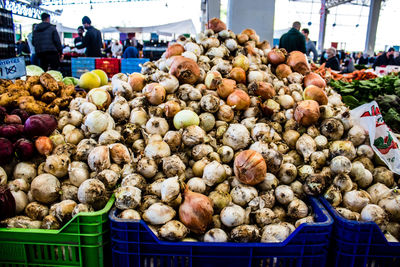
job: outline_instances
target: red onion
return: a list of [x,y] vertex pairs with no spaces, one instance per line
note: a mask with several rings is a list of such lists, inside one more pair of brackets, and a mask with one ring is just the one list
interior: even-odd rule
[[9,124],[21,124],[22,122],[21,118],[19,116],[14,114],[15,115],[6,115],[4,119],[4,123]]
[[16,205],[15,200],[9,189],[6,185],[1,185],[0,188],[0,220],[6,219],[7,218],[14,217],[16,212]]
[[16,156],[21,160],[28,160],[32,158],[34,154],[35,150],[34,144],[31,141],[24,138],[21,138],[14,143],[14,148]]
[[34,115],[29,117],[26,121],[24,125],[24,133],[28,136],[49,136],[57,127],[57,121],[55,117],[51,115],[45,114],[41,114],[39,115]]
[[29,117],[29,114],[25,110],[19,109],[15,109],[9,114],[14,115],[18,115],[21,119],[23,124]]
[[10,140],[14,140],[20,138],[23,132],[24,128],[24,126],[20,124],[14,124],[12,125],[1,125],[0,128],[0,137],[2,137],[6,138]]
[[5,138],[0,137],[0,163],[7,163],[12,160],[14,151],[12,143],[7,139]]
[[201,234],[205,232],[208,226],[212,223],[213,207],[211,200],[206,196],[202,194],[190,191],[187,186],[184,192],[184,202],[180,205],[179,210],[179,217],[181,222],[188,228],[193,232],[197,234]]

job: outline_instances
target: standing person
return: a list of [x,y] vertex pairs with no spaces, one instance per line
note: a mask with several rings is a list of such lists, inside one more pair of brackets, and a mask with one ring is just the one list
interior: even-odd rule
[[136,47],[132,46],[131,46],[127,48],[123,54],[122,58],[137,58],[139,57],[139,53]]
[[316,62],[317,62],[318,58],[318,53],[314,42],[309,39],[309,29],[305,28],[302,29],[302,33],[305,37],[306,43],[306,55],[309,56],[310,56],[310,52],[314,53],[313,54],[313,61]]
[[339,60],[336,54],[336,49],[332,47],[330,48],[328,48],[326,52],[327,56],[327,59],[325,67],[327,68],[331,68],[332,70],[339,71],[341,70]]
[[62,47],[60,39],[55,25],[50,24],[50,15],[46,13],[42,13],[41,18],[42,22],[37,25],[33,33],[32,41],[35,48],[35,51],[39,59],[40,65],[45,72],[49,69],[58,70],[60,66],[60,57],[62,54]]
[[306,53],[306,43],[304,35],[300,33],[299,29],[300,30],[301,26],[300,22],[296,21],[297,22],[294,22],[291,29],[280,38],[279,47],[280,48],[285,48],[288,53],[289,53],[296,50],[301,52]]
[[31,54],[30,58],[31,64],[35,65],[39,65],[39,61],[37,56],[36,53],[35,48],[33,44],[33,33],[37,25],[38,24],[33,24],[32,27],[32,32],[28,34],[27,39],[28,44],[30,49]]
[[82,23],[85,29],[86,29],[86,33],[84,37],[83,38],[82,44],[77,46],[78,49],[86,48],[85,54],[89,57],[101,57],[101,53],[102,41],[101,32],[92,26],[91,25],[91,21],[89,17],[85,16],[82,19]]
[[123,51],[123,47],[121,43],[117,40],[115,40],[112,45],[111,47],[112,57],[117,58],[118,56],[122,56]]
[[378,65],[378,67],[380,66],[395,65],[394,59],[393,56],[394,52],[394,48],[392,46],[388,51],[377,57],[373,66],[374,70]]

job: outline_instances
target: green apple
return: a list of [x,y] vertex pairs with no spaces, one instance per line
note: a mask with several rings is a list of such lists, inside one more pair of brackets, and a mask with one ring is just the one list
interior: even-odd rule
[[108,83],[108,78],[107,73],[100,69],[96,69],[92,71],[94,73],[98,75],[101,81],[101,86],[109,84]]
[[83,74],[82,74],[79,81],[79,86],[84,89],[91,89],[95,88],[100,87],[101,83],[100,77],[96,74],[92,72],[87,72]]

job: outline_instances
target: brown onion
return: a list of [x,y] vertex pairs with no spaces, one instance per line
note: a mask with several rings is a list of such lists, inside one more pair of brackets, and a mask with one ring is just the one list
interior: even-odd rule
[[299,51],[293,51],[291,52],[290,52],[288,57],[287,60],[287,64],[296,72],[298,72],[304,75],[308,74],[310,72],[310,68],[308,63],[307,60],[306,55]]
[[304,100],[313,100],[317,101],[319,105],[327,105],[328,103],[328,98],[323,89],[320,88],[314,85],[310,85],[306,87],[303,93],[303,96]]
[[233,68],[234,67],[239,67],[246,71],[249,69],[250,63],[249,59],[245,56],[243,54],[239,54],[239,55],[235,57],[232,61]]
[[168,58],[173,57],[171,56],[176,56],[180,55],[185,51],[183,46],[180,44],[176,43],[169,46],[166,51],[165,57]]
[[226,98],[227,97],[235,90],[236,86],[236,82],[235,80],[223,78],[220,84],[217,85],[217,91],[218,95],[222,98]]
[[284,63],[286,58],[286,51],[283,49],[279,49],[275,48],[268,52],[267,57],[268,62],[272,64],[273,65],[278,65]]
[[249,40],[249,36],[246,34],[239,34],[235,37],[237,37],[237,40],[239,44],[243,44],[245,43]]
[[217,18],[213,18],[208,21],[207,28],[213,30],[215,34],[223,30],[226,30],[226,24],[224,22]]
[[245,34],[251,39],[257,41],[259,40],[259,38],[255,31],[255,30],[248,28],[244,30],[243,30],[241,34]]
[[35,146],[40,155],[50,155],[53,149],[53,143],[50,138],[45,136],[41,136],[35,140]]
[[300,125],[307,126],[314,124],[318,121],[320,115],[319,106],[318,102],[317,102],[313,100],[305,100],[298,102],[294,112],[294,117],[295,119]]
[[222,75],[217,71],[212,71],[208,72],[205,78],[205,86],[209,89],[213,89],[213,90],[217,89],[217,85],[222,81]]
[[281,65],[278,65],[275,71],[276,72],[276,76],[280,79],[286,78],[288,76],[292,73],[292,71],[290,67],[288,65],[284,64],[279,64]]
[[323,89],[326,87],[326,83],[324,79],[318,74],[313,72],[309,72],[304,78],[303,83],[304,81],[304,86],[307,87],[310,85],[314,85],[318,87]]
[[184,202],[180,205],[179,210],[179,217],[181,222],[188,228],[193,232],[197,234],[201,234],[205,232],[208,226],[212,223],[213,207],[212,203],[208,197],[202,194],[190,191],[187,186],[184,192]]
[[267,100],[273,98],[276,94],[275,90],[272,84],[265,82],[252,82],[249,86],[249,90],[253,91],[256,95],[261,97],[262,100]]
[[241,182],[248,185],[255,185],[263,181],[265,177],[267,170],[267,166],[263,157],[261,154],[253,150],[246,150],[239,153],[236,157],[234,161],[234,171],[235,175],[239,180]]
[[181,109],[180,104],[174,100],[171,100],[167,102],[166,101],[164,109],[165,113],[165,116],[169,118],[173,118]]
[[242,90],[237,89],[227,97],[227,104],[233,107],[233,105],[236,110],[246,110],[250,105],[250,98],[248,94]]
[[257,48],[262,49],[260,50],[271,49],[270,43],[268,41],[264,40],[264,41],[257,44]]
[[146,82],[145,77],[145,76],[140,73],[132,73],[129,77],[129,83],[133,91],[137,91],[141,92],[144,87]]
[[164,88],[164,87],[157,83],[150,83],[152,84],[148,84],[144,89],[146,96],[147,100],[153,105],[158,105],[162,103],[163,103],[166,97],[166,92]]
[[232,108],[228,105],[221,105],[219,108],[217,115],[218,119],[222,121],[231,122],[234,118],[234,112]]
[[242,83],[245,84],[246,82],[246,73],[242,68],[238,67],[234,67],[229,74],[228,77],[234,80],[238,83]]
[[175,56],[170,68],[170,74],[174,75],[180,82],[180,83],[185,84],[183,83],[193,84],[197,82],[200,76],[200,70],[197,64],[194,60],[180,56]]

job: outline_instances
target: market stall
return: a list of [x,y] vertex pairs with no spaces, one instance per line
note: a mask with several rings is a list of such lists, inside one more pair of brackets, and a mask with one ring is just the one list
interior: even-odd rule
[[[326,266],[330,261],[345,266],[359,266],[371,256],[357,251],[379,244],[380,250],[371,255],[378,266],[399,261],[400,216],[399,209],[400,196],[397,189],[400,157],[397,138],[385,124],[375,103],[355,108],[349,97],[354,95],[361,104],[379,98],[383,87],[390,94],[396,94],[399,87],[399,77],[394,74],[376,78],[362,71],[347,76],[348,81],[335,81],[333,72],[310,65],[302,52],[272,49],[268,41],[261,40],[255,31],[248,28],[236,33],[229,31],[221,20],[214,18],[209,21],[205,32],[194,38],[183,37],[168,47],[160,60],[143,62],[137,72],[110,75],[98,68],[80,73],[79,80],[30,66],[24,79],[0,80],[0,142],[1,146],[0,189],[0,251],[18,251],[14,253],[0,253],[0,263],[87,266],[134,266],[147,265],[218,266],[225,263],[234,266]],[[357,240],[352,245],[349,233],[341,240],[342,228],[360,238],[357,228],[374,229],[367,243]],[[159,32],[176,31],[178,25],[159,26]],[[137,31],[137,28],[116,28],[125,32]]]

